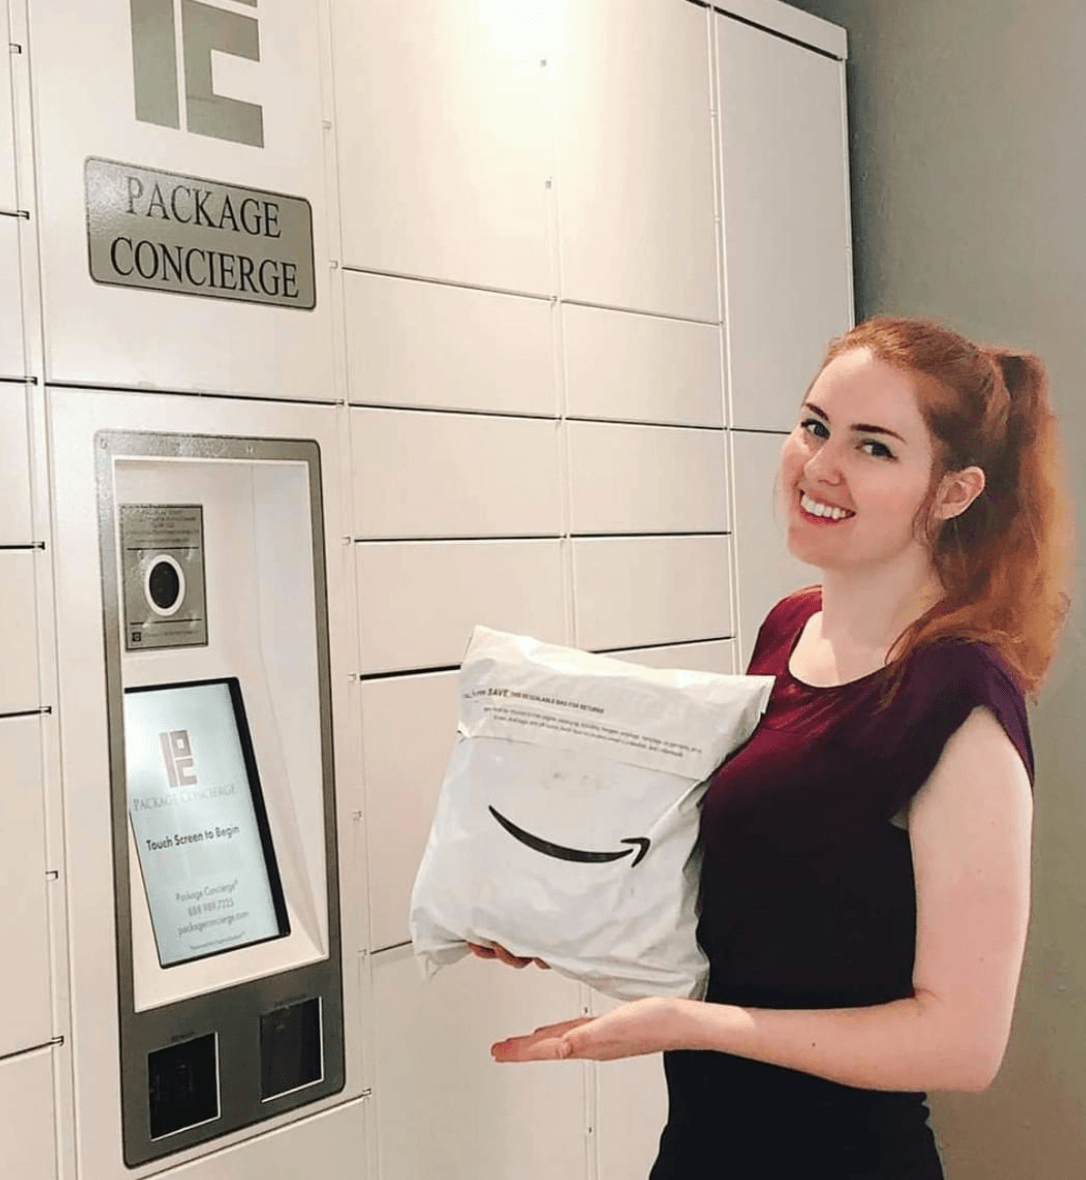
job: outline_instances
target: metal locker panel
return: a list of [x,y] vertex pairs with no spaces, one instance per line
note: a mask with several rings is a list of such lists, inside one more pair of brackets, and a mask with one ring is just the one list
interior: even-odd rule
[[549,5],[542,0],[478,0],[466,8],[459,0],[427,0],[411,6],[389,0],[360,4],[351,0],[333,0],[335,76],[344,261],[348,266],[533,293],[551,293],[548,179],[553,175],[551,109],[547,78],[548,39],[545,28]]
[[496,1067],[488,1047],[497,1040],[579,1015],[579,986],[556,973],[532,967],[520,971],[472,959],[453,965],[424,984],[409,947],[373,956],[376,1041],[376,1118],[381,1154],[381,1180],[415,1180],[429,1176],[471,1176],[473,1180],[567,1180],[587,1177],[584,1125],[584,1066]]
[[708,24],[705,9],[666,0],[641,2],[633,13],[627,0],[584,0],[565,5],[565,27],[558,72],[558,194],[563,298],[714,322],[720,318],[717,281]]
[[357,547],[361,666],[362,673],[449,667],[460,663],[476,623],[557,643],[566,642],[562,547],[558,540],[359,543]]
[[[321,69],[321,0],[270,0],[229,8],[185,0],[180,4],[144,2],[135,26],[131,5],[113,0],[84,0],[75,19],[68,4],[34,3],[30,6],[38,154],[44,315],[52,327],[46,338],[47,378],[56,382],[334,401],[331,297]],[[237,258],[256,258],[266,249],[275,259],[298,267],[293,283],[269,269],[266,284],[288,288],[285,306],[191,293],[226,287],[248,298],[262,297]],[[100,183],[88,159],[115,162],[124,178],[140,168],[173,175],[157,192],[149,177],[140,196],[136,185]],[[224,186],[245,187],[269,195],[278,212],[271,223],[255,205],[226,218]],[[88,203],[110,211],[101,233],[106,281],[92,279],[88,247]],[[143,241],[143,265],[155,289],[111,285],[135,265],[134,254]],[[178,280],[158,248],[183,242],[204,253],[183,258]],[[308,202],[313,234],[289,228],[292,209],[302,219]],[[305,274],[313,266],[315,307],[302,298]],[[109,249],[120,241],[117,274],[111,268]],[[211,253],[231,257],[229,278]]]
[[738,599],[737,614],[741,665],[746,669],[761,622],[774,604],[793,589],[819,581],[820,574],[817,568],[803,564],[789,554],[786,542],[786,517],[777,497],[776,482],[780,451],[786,436],[751,432],[737,432],[732,437],[735,495],[734,510]]
[[845,135],[843,63],[720,15],[717,19],[720,143],[732,425],[756,429],[791,429],[798,407],[830,340],[848,329],[853,317],[847,151]]
[[19,235],[20,218],[0,214],[0,378],[20,378],[25,376],[27,367],[24,349],[21,291]]
[[12,54],[8,49],[8,43],[11,39],[9,31],[8,10],[8,0],[0,0],[0,58],[0,210],[15,211],[18,207],[15,165],[15,146],[12,78]]
[[705,642],[626,649],[607,653],[612,657],[655,668],[703,671],[724,674],[736,674],[737,643],[733,640],[718,640]]
[[348,271],[344,272],[350,398],[354,403],[399,405],[555,416],[557,409],[553,339],[553,305],[547,300],[512,296],[437,283],[407,280]]
[[557,536],[562,532],[558,422],[473,414],[453,414],[357,408],[351,411],[355,537],[399,539],[428,537]]
[[361,690],[363,761],[370,895],[371,947],[381,949],[407,940],[411,892],[432,823],[446,767],[457,738],[458,686],[455,672],[362,681]]
[[728,530],[726,467],[726,436],[722,430],[694,429],[572,421],[568,423],[570,459],[571,531],[576,534],[722,532]]
[[733,630],[730,588],[730,538],[715,536],[688,537],[579,539],[573,541],[574,589],[577,645],[594,651],[732,636]]
[[[43,725],[41,715],[0,718],[0,764],[5,769],[0,781],[0,893],[5,901],[0,913],[0,941],[10,968],[5,973],[0,1019],[0,1058],[47,1042],[52,1035],[51,980],[47,894],[44,800]],[[22,1175],[0,1170],[1,1175]]]
[[4,672],[0,682],[0,715],[35,709],[41,705],[37,649],[37,614],[35,580],[35,568],[38,550],[0,550],[0,618],[0,651],[3,655]]
[[[600,1180],[643,1180],[648,1176],[657,1155],[660,1136],[667,1119],[668,1110],[667,1091],[661,1055],[655,1054],[596,1064],[596,1099],[597,1103],[595,1145]],[[591,998],[592,1015],[603,1015],[619,1006],[614,1000],[593,991]]]
[[720,330],[718,326],[571,304],[562,304],[562,320],[568,414],[577,417],[721,427],[724,423]]
[[26,544],[33,541],[32,528],[29,449],[26,386],[19,383],[0,381],[0,546]]
[[53,1180],[58,1175],[55,1140],[53,1074],[53,1049],[45,1048],[36,1052],[0,1062],[0,1109],[3,1113],[3,1132],[0,1136],[0,1176],[21,1180]]

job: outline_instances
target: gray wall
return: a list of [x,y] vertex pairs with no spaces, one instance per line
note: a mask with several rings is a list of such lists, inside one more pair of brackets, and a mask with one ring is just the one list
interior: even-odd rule
[[[1080,538],[1085,535],[1082,461],[1086,443],[1086,208],[1082,202],[1086,183],[1086,6],[1079,0],[798,0],[794,5],[844,26],[850,33],[849,96],[857,316],[886,313],[934,316],[977,338],[1034,348],[1046,359],[1065,436]],[[1086,686],[1080,580],[1069,635],[1032,719],[1037,762],[1033,921],[1011,1045],[997,1084],[983,1095],[937,1096],[933,1102],[949,1180],[1059,1180],[1083,1174],[1086,1161],[1086,795],[1081,774],[1086,762]]]

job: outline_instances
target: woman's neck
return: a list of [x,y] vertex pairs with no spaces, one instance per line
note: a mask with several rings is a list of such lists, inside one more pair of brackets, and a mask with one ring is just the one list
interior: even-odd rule
[[935,572],[928,566],[921,568],[883,568],[866,573],[861,571],[824,571],[822,585],[822,610],[819,622],[819,639],[841,653],[866,653],[883,657],[903,631],[942,597],[943,591]]

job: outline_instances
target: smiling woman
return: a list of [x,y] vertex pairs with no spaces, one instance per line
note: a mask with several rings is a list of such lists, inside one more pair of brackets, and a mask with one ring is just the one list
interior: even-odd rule
[[664,1051],[670,1110],[651,1180],[728,1176],[729,1180],[791,1180],[798,1175],[862,1180],[939,1180],[943,1173],[928,1121],[924,1090],[983,1090],[998,1072],[1008,1035],[1028,922],[1033,761],[1023,694],[1036,693],[1053,654],[1066,603],[1070,540],[1057,430],[1040,361],[1031,355],[983,347],[928,321],[879,318],[833,342],[781,453],[779,483],[791,553],[821,570],[821,583],[778,602],[761,627],[747,672],[776,677],[768,708],[754,736],[713,774],[701,816],[703,859],[698,937],[712,964],[707,1002],[658,998],[625,1005],[603,1017],[557,1025],[493,1046],[499,1062],[567,1058],[608,1059]]

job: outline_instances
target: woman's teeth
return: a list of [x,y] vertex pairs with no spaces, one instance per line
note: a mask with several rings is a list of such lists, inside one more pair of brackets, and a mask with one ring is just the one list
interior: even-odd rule
[[841,520],[854,514],[844,510],[819,503],[803,493],[800,502],[804,510],[812,515],[835,520]]

